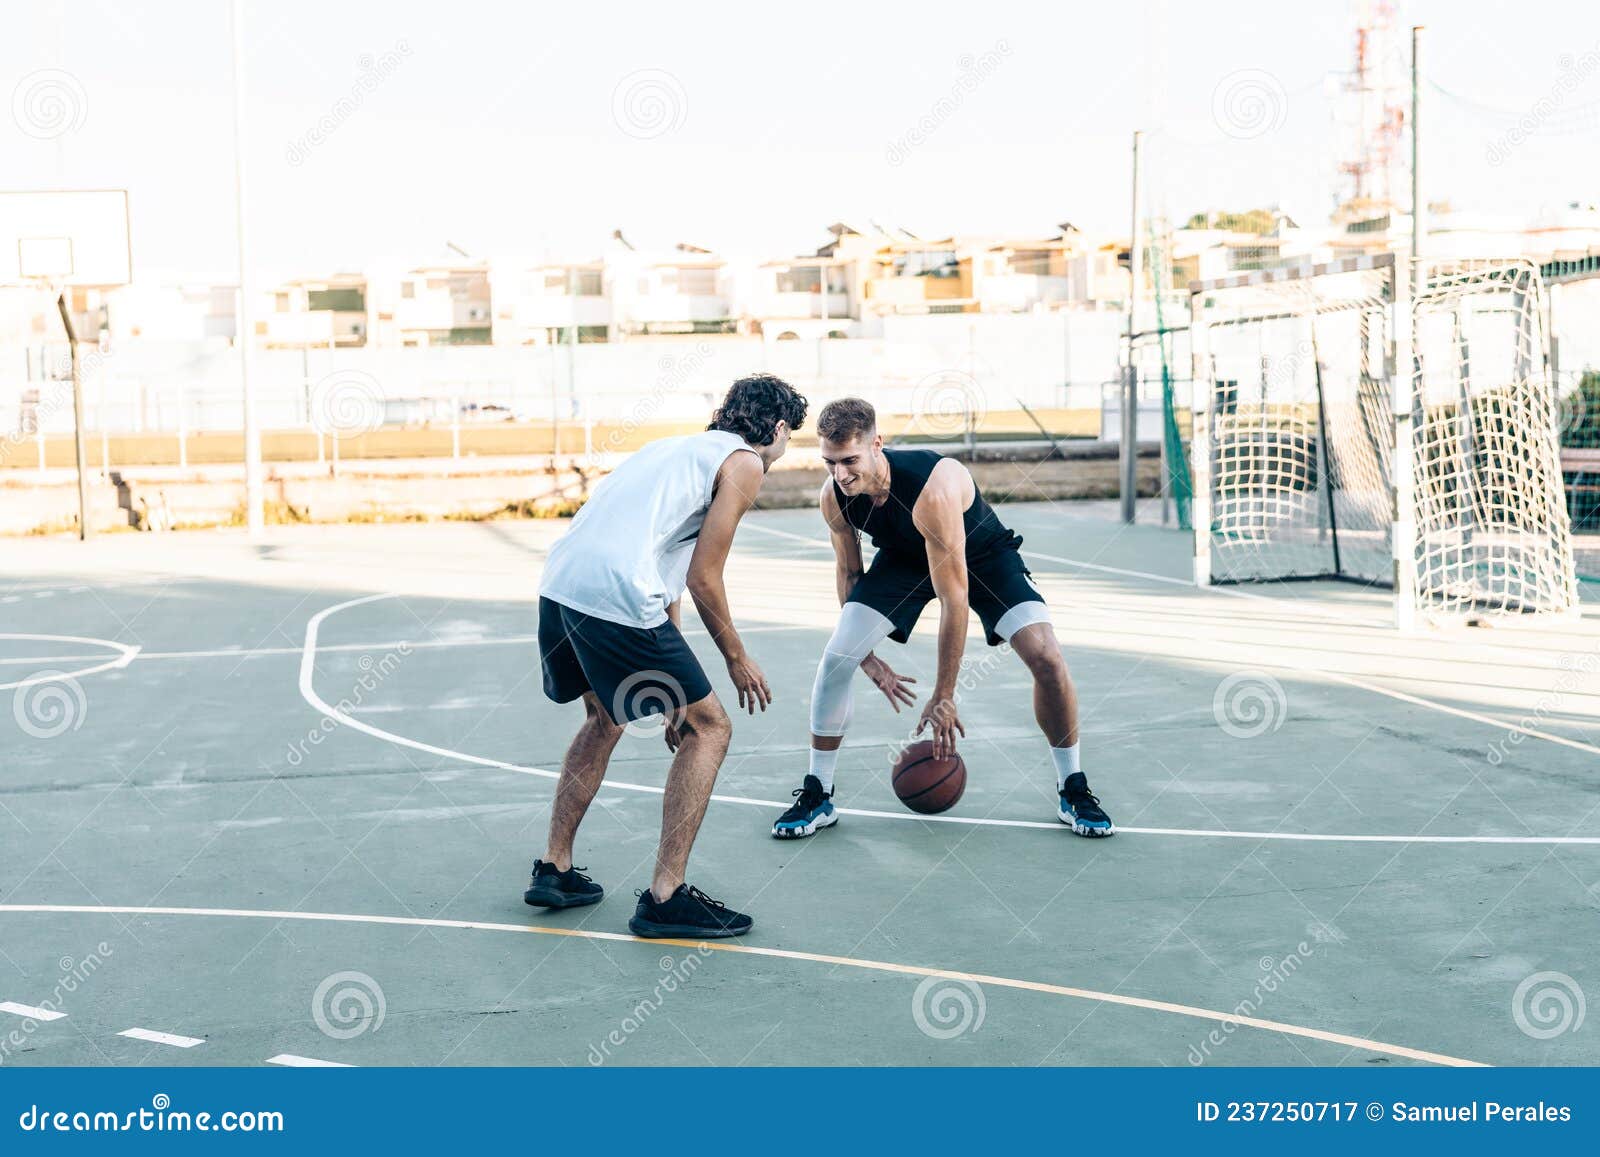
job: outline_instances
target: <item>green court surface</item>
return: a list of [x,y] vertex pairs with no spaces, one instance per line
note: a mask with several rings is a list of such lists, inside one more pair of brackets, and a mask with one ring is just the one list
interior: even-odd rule
[[[736,716],[733,745],[691,863],[690,881],[757,918],[751,936],[709,948],[628,937],[633,891],[649,881],[668,754],[657,732],[625,737],[579,840],[578,861],[609,890],[602,905],[550,915],[525,907],[520,893],[543,838],[555,769],[582,710],[543,699],[534,640],[538,572],[562,522],[272,528],[262,544],[234,532],[6,542],[0,614],[0,1061],[6,1064],[1139,1064],[1597,1064],[1600,1045],[1586,1002],[1600,990],[1600,610],[1570,620],[1397,635],[1385,592],[1321,583],[1195,590],[1187,535],[1148,524],[1123,529],[1100,503],[1002,507],[1020,533],[1082,695],[1084,768],[1121,832],[1109,841],[1078,839],[1054,820],[1054,782],[1022,663],[971,638],[962,702],[970,785],[955,811],[931,821],[904,812],[889,789],[887,753],[908,727],[863,679],[839,772],[840,825],[809,840],[778,843],[767,832],[803,775],[811,675],[836,611],[830,553],[815,511],[755,513],[742,528],[728,575],[732,607],[777,697],[765,714]],[[931,685],[937,607],[890,661]],[[729,686],[714,648],[698,628],[690,638],[725,700]]]

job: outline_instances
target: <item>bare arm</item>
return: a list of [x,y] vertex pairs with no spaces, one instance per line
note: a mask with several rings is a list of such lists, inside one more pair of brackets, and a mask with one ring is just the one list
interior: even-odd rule
[[858,534],[845,518],[839,506],[831,478],[824,483],[820,498],[820,508],[830,533],[830,538],[836,560],[836,587],[839,603],[843,606],[855,584],[865,571]]
[[965,556],[964,510],[971,504],[974,491],[970,475],[962,464],[948,459],[936,467],[913,510],[913,522],[925,538],[932,584],[941,606],[936,683],[919,725],[933,725],[935,753],[942,756],[954,752],[956,733],[966,734],[957,714],[954,699],[969,623],[968,577]]
[[718,472],[714,495],[691,558],[686,585],[700,616],[726,662],[739,696],[739,705],[753,713],[758,705],[763,711],[771,699],[771,692],[759,667],[747,655],[742,640],[733,625],[723,574],[739,520],[750,508],[759,492],[765,474],[759,457],[739,450],[728,457]]

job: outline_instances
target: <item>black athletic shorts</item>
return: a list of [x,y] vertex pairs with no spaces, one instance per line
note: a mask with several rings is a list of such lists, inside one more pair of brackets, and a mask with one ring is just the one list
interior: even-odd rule
[[[904,557],[881,550],[850,592],[847,602],[859,603],[878,611],[895,625],[889,637],[895,642],[906,643],[925,606],[937,597],[925,557]],[[983,559],[968,562],[968,597],[970,609],[980,617],[990,647],[1005,641],[995,631],[1000,620],[1010,610],[1026,602],[1046,602],[1032,581],[1018,551],[1006,548]]]
[[711,686],[699,662],[676,625],[670,620],[650,629],[629,626],[590,616],[542,596],[539,601],[538,637],[545,695],[557,703],[569,702],[592,690],[613,723],[626,724],[653,714],[674,713],[712,693]]

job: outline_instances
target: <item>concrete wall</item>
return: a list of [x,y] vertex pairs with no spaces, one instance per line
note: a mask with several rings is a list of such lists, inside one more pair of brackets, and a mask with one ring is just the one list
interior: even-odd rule
[[[535,470],[499,471],[453,475],[348,472],[338,477],[308,473],[272,473],[267,482],[268,516],[272,521],[371,521],[486,516],[515,506],[521,514],[568,512],[602,476],[600,471],[566,468],[558,474]],[[219,470],[172,477],[168,471],[153,477],[113,471],[111,482],[94,475],[90,489],[92,526],[101,531],[141,525],[147,505],[175,526],[226,525],[241,519],[245,490],[236,470]],[[982,491],[996,501],[1114,497],[1118,493],[1117,460],[1112,447],[1072,447],[1067,459],[975,461],[970,466]],[[72,480],[25,484],[0,480],[0,535],[71,531],[77,524],[77,490]],[[774,469],[767,477],[758,506],[765,508],[813,506],[825,475],[821,466],[802,460],[791,467]],[[1156,494],[1159,464],[1154,444],[1140,448],[1140,493]]]

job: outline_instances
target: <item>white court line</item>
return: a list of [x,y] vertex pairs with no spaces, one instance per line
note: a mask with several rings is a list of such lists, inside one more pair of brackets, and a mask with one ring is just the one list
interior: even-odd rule
[[[1036,992],[1196,1018],[1234,1026],[1242,1026],[1451,1067],[1484,1067],[1480,1062],[1312,1028],[1182,1004],[1049,983],[866,959],[715,941],[641,939],[629,935],[548,925],[524,925],[431,918],[268,910],[157,907],[2,904],[0,912],[248,918],[472,930],[555,936],[642,944],[651,947],[674,946],[942,979]],[[330,1065],[285,1055],[271,1059],[268,1063]]]
[[124,668],[139,654],[140,648],[102,639],[64,635],[0,633],[0,640],[67,642],[80,643],[114,650],[120,653],[117,657],[100,664],[69,672],[55,672],[35,675],[19,681],[0,684],[0,691],[16,689],[36,684],[78,679],[107,670]]
[[[1024,552],[1026,557],[1043,559],[1104,573],[1147,580],[1186,588],[1195,593],[1213,594],[1274,604],[1282,607],[1284,600],[1254,592],[1225,587],[1197,588],[1191,580],[1170,576],[1048,555],[1030,549]],[[751,523],[749,529],[803,543],[812,547],[832,547],[828,541]],[[1350,619],[1324,615],[1327,621],[1343,625],[1349,623]],[[1296,613],[1303,613],[1305,600],[1300,600],[1301,605],[1295,608]],[[1367,626],[1379,620],[1362,620]]]
[[[1600,756],[1600,746],[1420,697],[1307,662],[1289,663],[1252,659],[1253,665],[1271,669],[1288,670],[1323,678],[1407,703],[1530,737]],[[1032,556],[1070,565],[1089,567],[1156,581],[1177,583],[1199,591],[1192,584],[1162,576],[1135,571],[1119,571],[1060,557],[1029,552]],[[1256,598],[1267,597],[1225,588],[1203,588],[1214,593]],[[1281,604],[1281,600],[1267,599]]]
[[[299,688],[303,698],[319,712],[341,724],[393,744],[456,761],[550,779],[559,779],[559,772],[471,754],[422,742],[381,728],[342,712],[318,696],[313,684],[317,640],[322,622],[334,613],[363,604],[399,597],[392,592],[361,597],[320,610],[308,620],[299,675]],[[1540,837],[1489,836],[1440,836],[1369,834],[1352,835],[1309,833],[1251,832],[1211,829],[1117,827],[1118,833],[1199,838],[1233,838],[1312,842],[1505,844],[1564,845],[1600,845],[1600,837],[1562,836]],[[840,814],[898,821],[1065,831],[1061,823],[879,811],[866,809],[838,808]],[[718,794],[709,797],[718,802],[781,810],[788,808],[788,802]],[[606,779],[601,788],[663,795],[664,788]]]
[[10,1013],[21,1017],[43,1021],[52,1021],[65,1018],[66,1013],[21,1004],[8,1001],[0,1002],[0,1012]]
[[[1407,703],[1591,754],[1600,755],[1600,746],[1420,697],[1308,663],[1288,663],[1253,660],[1254,665],[1274,669],[1295,671],[1330,680]],[[1029,557],[1106,573],[1183,587],[1193,592],[1220,595],[1266,602],[1285,610],[1292,609],[1298,614],[1304,614],[1304,606],[1285,607],[1285,600],[1228,587],[1196,587],[1192,581],[1154,573],[1114,567],[1031,551],[1024,552]],[[778,529],[752,525],[751,529],[816,545],[821,541]],[[1318,619],[1346,625],[1351,621],[1320,615]],[[1362,625],[1371,625],[1375,620],[1362,620]]]
[[138,1028],[131,1028],[118,1032],[119,1036],[186,1049],[195,1047],[205,1043],[203,1039]]
[[292,1054],[279,1054],[266,1060],[265,1064],[270,1064],[291,1067],[355,1067],[347,1064],[305,1057]]
[[[468,637],[456,639],[397,640],[327,645],[319,648],[322,653],[361,652],[396,649],[403,646],[411,650],[476,646],[521,646],[537,644],[537,635],[512,635],[492,637]],[[253,648],[233,647],[202,650],[159,652],[133,648],[139,661],[211,658],[249,658],[275,656],[301,655],[302,646]],[[38,657],[0,657],[0,665],[30,665],[91,659],[98,656],[73,654]],[[741,628],[741,634],[758,634],[792,632],[815,629],[791,624],[769,624]],[[682,632],[687,638],[709,637],[709,632],[701,629],[689,629]]]

